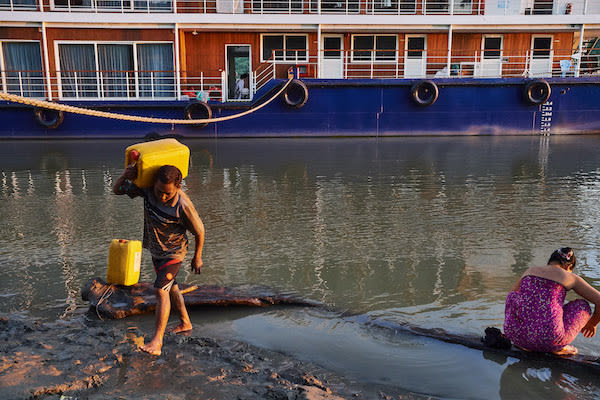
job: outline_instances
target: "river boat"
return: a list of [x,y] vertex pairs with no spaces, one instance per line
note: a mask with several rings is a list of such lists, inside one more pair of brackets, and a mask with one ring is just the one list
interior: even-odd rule
[[[2,89],[0,107],[0,138],[22,139],[59,138],[246,137],[595,134],[600,132],[600,1],[590,0],[0,0],[0,62]],[[140,123],[124,116],[142,117]]]

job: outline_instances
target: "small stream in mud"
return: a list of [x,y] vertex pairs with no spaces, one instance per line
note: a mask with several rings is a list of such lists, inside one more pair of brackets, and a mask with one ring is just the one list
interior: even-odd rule
[[[192,152],[192,165],[185,186],[206,226],[205,267],[200,277],[183,270],[177,280],[188,283],[225,285],[260,284],[327,304],[333,311],[294,308],[193,310],[192,315],[196,334],[237,339],[323,366],[363,385],[381,385],[400,388],[420,396],[479,399],[507,398],[599,398],[600,385],[584,371],[568,373],[550,365],[494,357],[482,352],[360,324],[344,314],[363,315],[370,319],[398,322],[468,334],[479,334],[488,326],[502,326],[505,295],[519,275],[530,265],[544,263],[553,249],[567,245],[576,248],[579,273],[596,288],[600,287],[600,205],[599,136],[569,137],[501,137],[448,138],[185,140]],[[105,275],[109,240],[113,238],[141,239],[142,201],[111,195],[111,184],[122,170],[124,149],[131,141],[97,141],[17,142],[0,142],[0,267],[5,273],[0,288],[0,313],[19,313],[49,321],[68,319],[85,308],[78,289],[89,277]],[[582,354],[600,355],[600,338],[585,339],[580,336],[575,343]],[[151,331],[151,315],[106,324],[135,324]],[[142,280],[154,279],[148,254],[143,255]]]

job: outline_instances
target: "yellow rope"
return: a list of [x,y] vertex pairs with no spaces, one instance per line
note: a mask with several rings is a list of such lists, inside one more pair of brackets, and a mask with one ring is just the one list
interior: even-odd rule
[[235,119],[249,114],[259,110],[271,102],[281,94],[289,85],[293,79],[289,79],[277,93],[266,102],[256,107],[240,113],[224,117],[205,119],[197,119],[193,120],[183,119],[175,119],[157,118],[137,116],[94,110],[62,104],[24,97],[4,92],[0,92],[0,99],[9,101],[48,109],[104,118],[140,122],[170,124],[186,124],[191,125],[207,123],[220,122]]

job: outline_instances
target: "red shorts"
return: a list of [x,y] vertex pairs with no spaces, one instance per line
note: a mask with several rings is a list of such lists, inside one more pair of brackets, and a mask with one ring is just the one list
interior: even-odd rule
[[156,279],[154,283],[154,287],[160,289],[164,290],[169,291],[174,284],[176,284],[175,278],[181,266],[182,260],[172,259],[156,259],[152,259],[156,275]]

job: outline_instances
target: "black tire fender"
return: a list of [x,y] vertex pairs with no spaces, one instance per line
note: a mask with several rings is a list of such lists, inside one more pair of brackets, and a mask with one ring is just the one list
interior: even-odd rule
[[[184,115],[185,119],[191,120],[196,119],[212,119],[212,110],[210,106],[206,102],[200,101],[193,101],[186,105],[184,111]],[[194,124],[195,127],[202,128],[208,125],[208,123],[202,123],[198,124]]]
[[415,82],[412,86],[410,94],[412,99],[416,104],[420,106],[425,107],[429,106],[435,103],[439,95],[439,91],[438,87],[434,81],[428,80],[423,80]]
[[64,119],[64,115],[63,111],[43,108],[44,107],[35,107],[33,111],[36,122],[46,129],[55,129],[62,124]]
[[538,79],[527,82],[523,89],[523,96],[526,102],[532,105],[539,105],[547,102],[550,97],[551,93],[551,87],[549,83],[545,80],[541,79]]
[[306,85],[301,80],[293,79],[290,83],[286,89],[283,94],[283,100],[286,105],[292,108],[300,108],[307,102],[309,93]]

